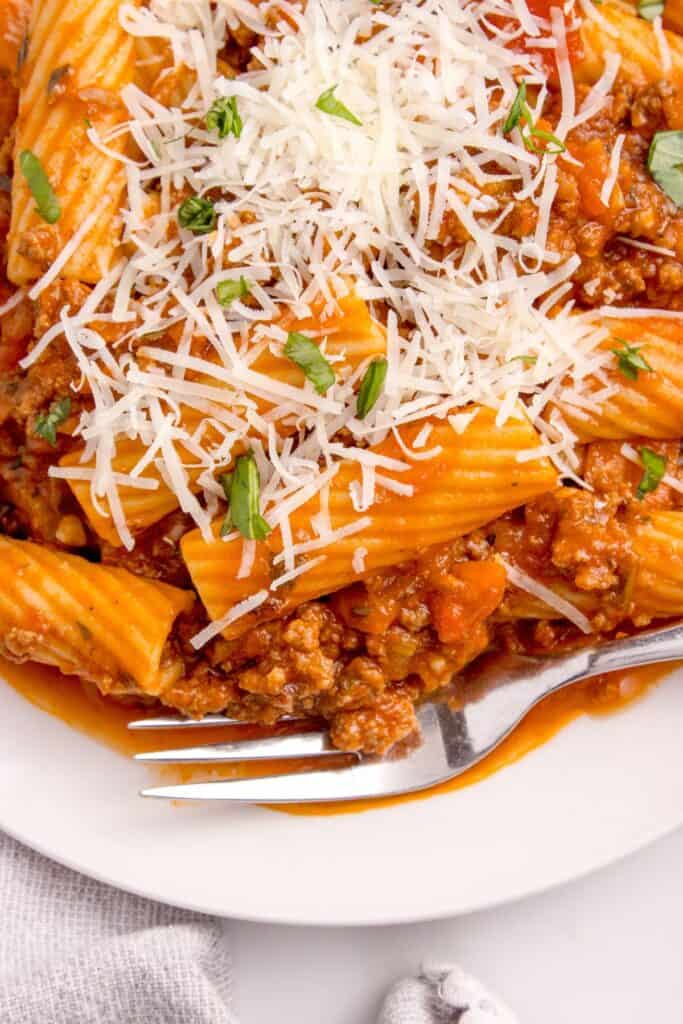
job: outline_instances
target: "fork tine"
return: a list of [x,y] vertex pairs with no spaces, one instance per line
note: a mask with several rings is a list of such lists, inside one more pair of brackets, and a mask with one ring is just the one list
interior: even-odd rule
[[373,798],[393,795],[425,788],[439,779],[441,774],[428,776],[414,771],[415,763],[406,773],[405,766],[412,759],[402,762],[386,763],[364,762],[345,768],[228,780],[222,780],[146,788],[141,791],[141,796],[183,800],[212,800],[242,803],[259,803],[263,804],[331,802]]
[[134,758],[139,761],[162,763],[222,763],[236,761],[256,761],[285,758],[321,758],[340,755],[340,751],[332,747],[326,733],[318,732],[269,737],[258,739],[239,740],[181,748],[139,753]]
[[418,712],[423,729],[423,742],[407,756],[394,759],[376,760],[364,759],[346,767],[245,778],[160,786],[142,790],[143,796],[182,800],[210,800],[245,803],[298,803],[343,801],[383,797],[424,789],[455,774],[446,757],[435,709],[428,705]]
[[[219,714],[209,714],[200,719],[184,718],[177,716],[166,716],[138,719],[128,723],[128,729],[134,731],[140,731],[158,729],[192,729],[230,725],[254,724]],[[294,716],[282,716],[277,723],[283,722],[302,721]]]
[[[379,766],[372,764],[363,764],[346,769],[283,774],[252,778],[172,785],[147,788],[141,791],[142,796],[185,800],[216,800],[255,803],[315,802],[355,798],[363,795],[370,796],[377,795],[376,771]],[[343,793],[334,785],[335,780],[343,785]]]

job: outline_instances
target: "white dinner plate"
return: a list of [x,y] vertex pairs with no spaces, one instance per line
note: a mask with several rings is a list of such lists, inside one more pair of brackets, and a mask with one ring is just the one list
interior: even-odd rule
[[324,925],[397,923],[453,915],[516,898],[573,878],[622,856],[683,823],[683,674],[680,669],[641,700],[611,717],[579,719],[529,756],[478,784],[443,795],[359,814],[301,818],[260,808],[213,805],[175,805],[138,798],[137,791],[148,777],[145,770],[37,709],[4,683],[0,684],[0,717],[3,740],[0,752],[0,826],[34,848],[67,865],[119,887],[180,906],[259,921]]

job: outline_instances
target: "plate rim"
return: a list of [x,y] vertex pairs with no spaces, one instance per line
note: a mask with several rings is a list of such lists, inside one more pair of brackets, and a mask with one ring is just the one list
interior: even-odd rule
[[[325,920],[303,916],[296,919],[265,913],[237,914],[231,915],[191,901],[170,899],[156,893],[150,888],[145,889],[115,880],[99,871],[83,866],[62,855],[57,855],[44,848],[43,844],[20,834],[11,828],[0,818],[0,827],[8,836],[40,855],[67,869],[78,873],[116,890],[186,911],[225,919],[257,924],[292,927],[344,928],[361,927],[375,928],[435,922],[492,910],[514,904],[532,896],[540,896],[555,889],[598,873],[635,855],[643,849],[683,828],[683,820],[645,834],[630,847],[617,854],[607,854],[599,861],[577,871],[569,871],[553,880],[538,886],[524,886],[506,896],[484,903],[477,901],[469,905],[459,900],[457,909],[447,908],[436,914],[415,915],[410,913],[373,919],[348,917]],[[437,794],[434,799],[448,794]]]

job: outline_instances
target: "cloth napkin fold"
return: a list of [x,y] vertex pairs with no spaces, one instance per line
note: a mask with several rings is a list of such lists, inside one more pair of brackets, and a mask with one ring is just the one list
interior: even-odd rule
[[[231,963],[224,946],[221,919],[185,911],[125,893],[57,865],[0,833],[0,1022],[8,1024],[238,1024],[231,1008]],[[418,977],[401,980],[388,993],[377,1024],[519,1024],[510,1011],[457,966],[427,964]],[[281,1008],[283,1021],[295,1019],[296,1007]]]

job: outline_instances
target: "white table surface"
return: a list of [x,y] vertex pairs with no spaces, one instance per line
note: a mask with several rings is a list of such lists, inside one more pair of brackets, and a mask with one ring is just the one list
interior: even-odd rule
[[499,993],[517,1013],[522,1024],[677,1024],[683,1020],[683,829],[623,861],[563,887],[506,906],[440,922],[380,928],[295,928],[226,921],[226,940],[234,960],[235,1006],[242,1024],[372,1024],[383,994],[396,978],[415,971],[423,958],[457,961]]

